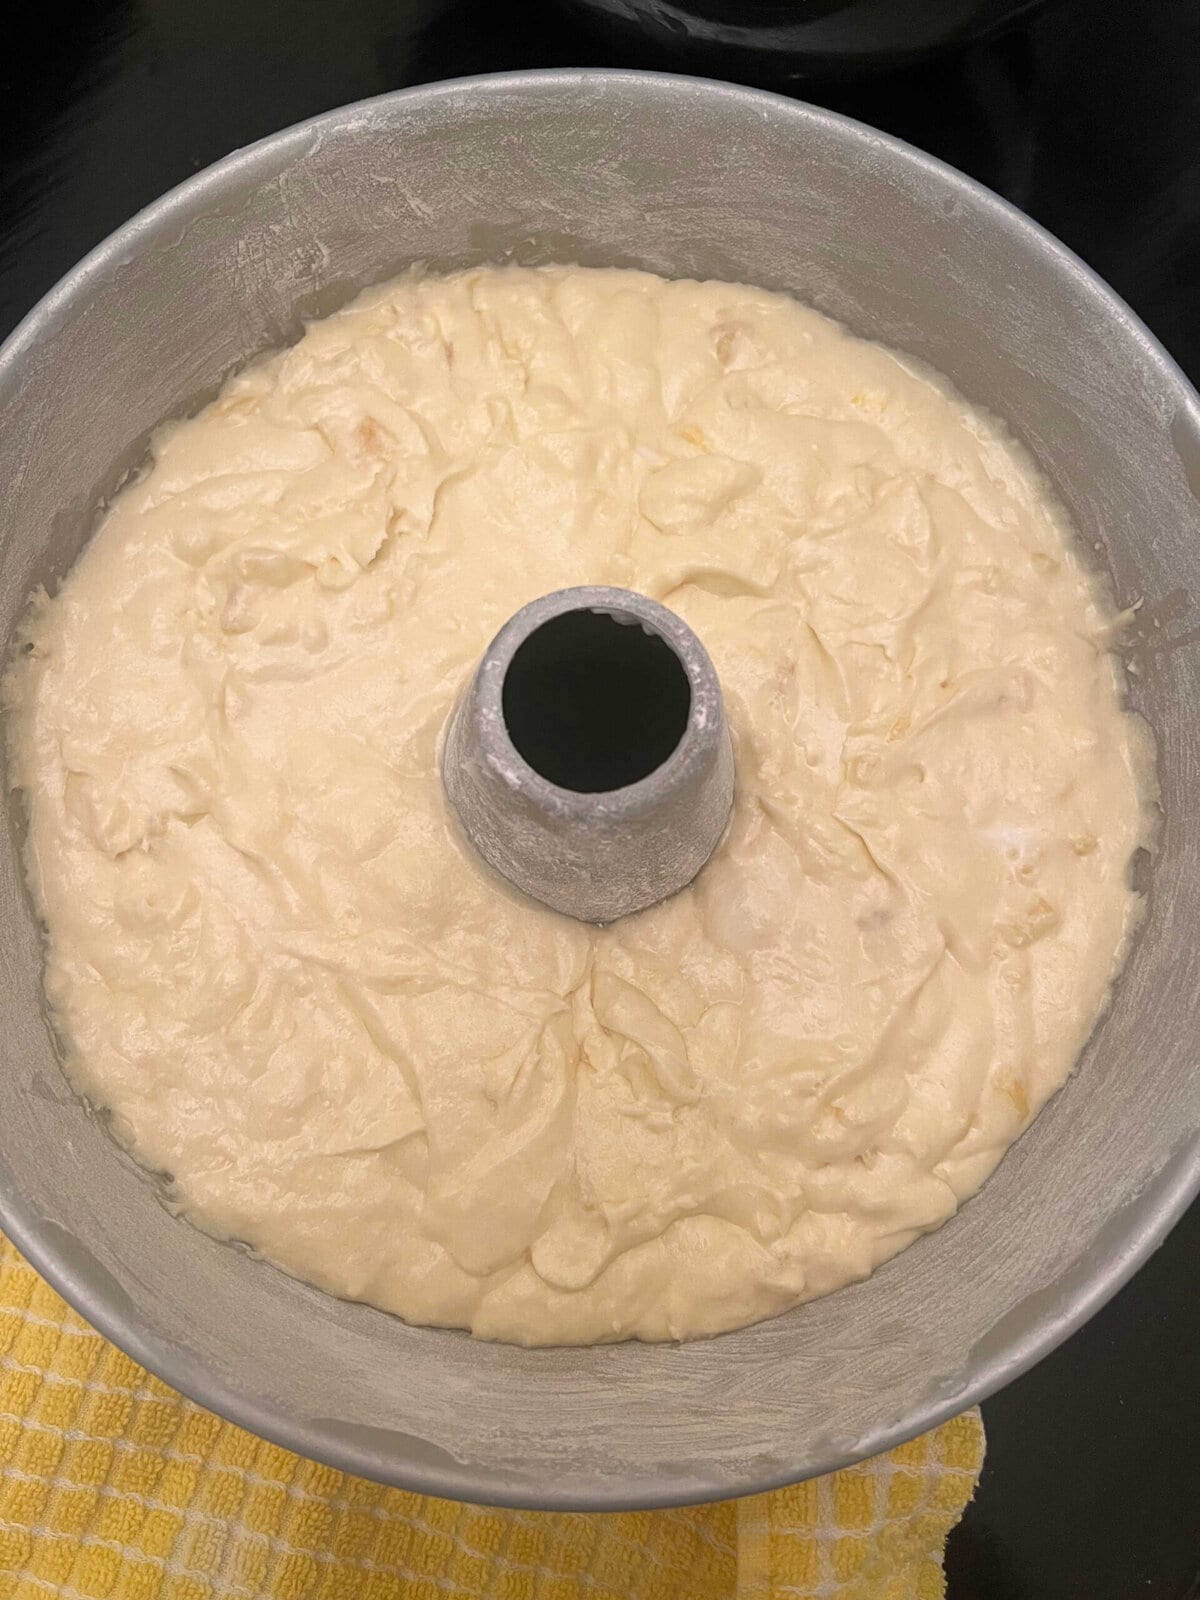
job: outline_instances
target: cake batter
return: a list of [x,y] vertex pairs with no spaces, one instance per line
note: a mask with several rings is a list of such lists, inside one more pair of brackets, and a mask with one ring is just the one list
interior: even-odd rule
[[[745,287],[565,268],[404,277],[311,328],[295,347],[237,374],[199,417],[161,430],[147,471],[117,498],[56,599],[35,605],[8,689],[13,780],[26,792],[30,878],[49,932],[46,986],[70,1075],[192,1219],[330,1290],[427,1322],[524,1343],[683,1338],[737,1327],[858,1278],[956,1210],[1067,1075],[1104,1002],[1136,912],[1128,865],[1144,834],[1142,734],[1120,705],[1108,610],[1074,554],[1069,529],[1032,467],[997,427],[922,372],[784,297]],[[456,834],[441,791],[437,745],[452,705],[497,627],[536,595],[586,582],[636,588],[680,612],[714,658],[735,743],[738,790],[729,834],[693,887],[643,914],[598,930],[542,909],[489,873]]]

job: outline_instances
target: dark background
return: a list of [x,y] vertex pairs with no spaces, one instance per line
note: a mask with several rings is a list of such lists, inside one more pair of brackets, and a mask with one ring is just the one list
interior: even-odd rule
[[[150,199],[231,150],[315,112],[413,82],[514,66],[672,65],[663,54],[547,1],[505,6],[497,0],[93,0],[77,7],[13,5],[0,49],[0,336],[89,248]],[[1125,296],[1195,380],[1200,382],[1200,0],[1062,0],[1009,33],[921,64],[848,82],[808,78],[791,62],[709,57],[708,73],[773,84],[897,133],[1000,190],[1074,248]],[[1200,1206],[1195,1208],[1127,1289],[1058,1352],[985,1404],[988,1457],[977,1498],[949,1542],[947,1565],[952,1600],[1189,1600],[1200,1598]]]

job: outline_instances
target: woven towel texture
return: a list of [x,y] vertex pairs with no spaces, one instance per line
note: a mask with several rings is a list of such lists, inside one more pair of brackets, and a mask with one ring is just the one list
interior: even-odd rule
[[150,1376],[77,1317],[0,1235],[0,1600],[428,1600],[940,1600],[944,1540],[972,1493],[983,1456],[983,1427],[974,1411],[874,1461],[771,1494],[676,1511],[583,1515],[499,1511],[423,1497],[365,1482],[291,1455],[213,1416]]

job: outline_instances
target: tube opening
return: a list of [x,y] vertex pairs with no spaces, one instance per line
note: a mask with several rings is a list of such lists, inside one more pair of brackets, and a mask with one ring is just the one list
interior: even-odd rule
[[503,716],[513,746],[533,770],[551,783],[574,792],[598,793],[622,788],[648,777],[674,753],[686,730],[691,707],[691,688],[685,668],[671,645],[633,620],[623,621],[605,612],[581,608],[554,616],[533,631],[516,650],[506,671],[502,692]]

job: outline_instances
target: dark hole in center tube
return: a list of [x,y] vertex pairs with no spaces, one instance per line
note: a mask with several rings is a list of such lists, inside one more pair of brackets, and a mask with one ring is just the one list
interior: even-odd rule
[[670,645],[635,622],[623,623],[608,614],[580,609],[551,618],[527,637],[515,652],[506,673],[502,693],[503,715],[512,743],[530,767],[549,781],[568,790],[592,793],[619,789],[649,776],[671,756],[685,732],[691,705],[691,687],[682,663]]

